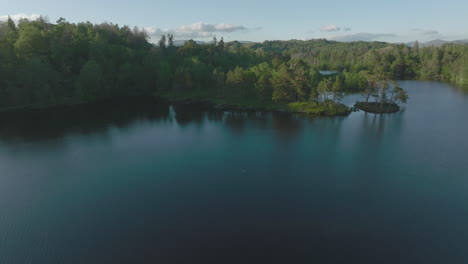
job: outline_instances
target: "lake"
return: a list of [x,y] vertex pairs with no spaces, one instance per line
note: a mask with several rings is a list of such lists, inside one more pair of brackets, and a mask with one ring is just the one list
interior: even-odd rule
[[339,72],[337,71],[320,71],[320,74],[325,75],[331,75],[336,74]]
[[[45,263],[89,264],[108,263],[417,263],[468,263],[468,95],[447,84],[435,82],[403,81],[399,84],[409,92],[410,100],[401,113],[384,115],[355,112],[347,117],[323,118],[274,113],[215,112],[201,107],[182,105],[173,106],[151,101],[124,101],[92,106],[2,115],[0,119],[0,264]],[[344,103],[353,104],[358,95],[346,97]]]

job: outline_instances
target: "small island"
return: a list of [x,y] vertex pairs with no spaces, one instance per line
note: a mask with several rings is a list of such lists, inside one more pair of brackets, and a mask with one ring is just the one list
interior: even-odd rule
[[[378,74],[367,74],[368,85],[367,89],[363,93],[366,99],[364,102],[357,102],[354,107],[366,112],[382,114],[383,113],[395,113],[400,111],[400,107],[397,103],[406,103],[408,99],[408,95],[405,90],[398,86],[397,82],[389,79],[389,77],[382,73]],[[370,101],[370,97],[374,97],[374,101]]]

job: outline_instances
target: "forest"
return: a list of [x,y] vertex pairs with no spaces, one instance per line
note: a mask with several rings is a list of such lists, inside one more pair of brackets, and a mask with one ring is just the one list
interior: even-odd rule
[[[406,102],[405,93],[392,81],[407,79],[437,80],[451,82],[461,87],[468,87],[468,45],[447,44],[440,47],[419,47],[418,42],[412,48],[407,45],[378,42],[338,42],[319,39],[307,41],[267,41],[259,43],[224,42],[223,38],[201,45],[192,40],[176,48],[173,35],[164,36],[153,44],[144,30],[110,23],[94,24],[89,22],[71,23],[62,18],[52,24],[45,17],[32,21],[24,19],[16,23],[11,19],[0,23],[0,109],[15,109],[78,104],[131,96],[149,96],[160,97],[170,100],[202,100],[219,104],[270,109],[287,109],[294,111],[321,114],[346,114],[350,110],[339,102],[345,93],[360,92],[380,103],[392,97],[392,102]],[[322,75],[319,70],[337,70],[338,74]]]

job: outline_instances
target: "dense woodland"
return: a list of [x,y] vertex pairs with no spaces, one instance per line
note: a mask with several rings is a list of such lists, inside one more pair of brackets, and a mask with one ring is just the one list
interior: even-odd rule
[[[191,40],[179,47],[174,46],[173,35],[165,36],[155,44],[150,43],[147,35],[143,30],[112,24],[70,23],[63,19],[51,24],[47,19],[41,18],[35,21],[22,20],[16,24],[10,19],[0,23],[0,108],[32,106],[44,106],[73,104],[126,96],[159,96],[167,98],[203,98],[218,102],[249,105],[274,105],[305,101],[313,106],[335,106],[345,92],[362,92],[378,101],[388,93],[407,99],[395,89],[388,91],[390,80],[411,79],[421,79],[449,81],[461,86],[468,86],[468,45],[448,44],[438,48],[401,45],[378,42],[357,42],[347,43],[322,40],[300,41],[267,41],[263,43],[249,43],[229,42],[214,39],[210,44],[200,45]],[[339,70],[339,74],[324,76],[318,72],[325,69]]]

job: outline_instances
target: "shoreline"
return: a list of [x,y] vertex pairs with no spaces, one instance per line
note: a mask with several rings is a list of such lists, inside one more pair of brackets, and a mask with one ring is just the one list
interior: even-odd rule
[[163,96],[129,96],[110,99],[106,99],[92,102],[78,102],[46,105],[42,104],[17,106],[6,107],[0,108],[0,115],[55,110],[60,110],[77,107],[98,106],[105,103],[115,103],[131,101],[146,101],[163,102],[168,104],[183,105],[204,105],[208,108],[218,111],[272,112],[276,112],[296,114],[303,114],[313,116],[326,116],[330,117],[339,116],[347,116],[352,112],[352,108],[346,106],[340,103],[325,103],[305,102],[283,103],[276,103],[266,104],[262,103],[256,104],[243,104],[213,100],[208,98],[199,99],[191,97],[185,98],[171,98]]
[[187,105],[194,104],[202,104],[215,110],[222,111],[268,112],[276,112],[296,114],[303,114],[313,116],[326,116],[330,117],[341,116],[346,116],[353,112],[352,108],[340,103],[333,103],[334,108],[327,107],[326,103],[304,102],[282,103],[277,103],[265,105],[263,104],[253,105],[247,104],[245,105],[227,102],[216,102],[215,100],[205,99],[186,98],[182,99],[170,98],[165,98],[161,98],[171,104]]

